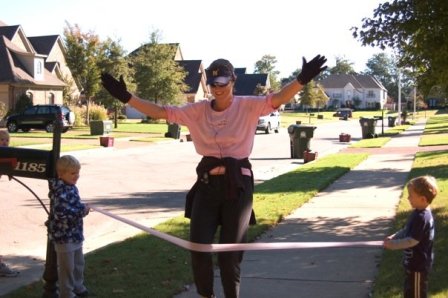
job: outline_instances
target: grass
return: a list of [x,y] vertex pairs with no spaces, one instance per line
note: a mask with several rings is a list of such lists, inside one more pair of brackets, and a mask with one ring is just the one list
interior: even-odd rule
[[[124,122],[119,124],[117,128],[113,128],[111,133],[107,135],[116,138],[128,138],[132,141],[153,142],[161,141],[167,139],[163,136],[167,130],[167,124],[163,123],[152,123],[152,124],[133,122]],[[19,132],[10,134],[11,140],[11,146],[15,147],[24,146],[29,146],[44,150],[50,150],[52,146],[52,134],[41,130],[33,130],[26,133]],[[99,141],[97,145],[75,144],[68,142],[64,143],[64,140],[98,140],[99,135],[91,135],[89,127],[76,127],[62,134],[61,135],[62,142],[61,151],[70,151],[97,148],[99,147]],[[186,130],[186,128],[181,129]]]
[[409,125],[399,125],[401,126],[396,126],[385,131],[384,134],[376,138],[363,139],[351,145],[350,146],[350,147],[357,148],[379,148],[381,147],[389,141],[391,137],[400,133],[409,128]]
[[420,141],[420,146],[428,146],[443,145],[448,143],[448,115],[446,114],[440,113],[432,117],[428,120],[425,131]]
[[[447,283],[448,275],[448,255],[446,254],[448,247],[448,152],[444,151],[437,151],[435,152],[423,152],[417,153],[409,178],[427,174],[433,175],[437,179],[440,192],[433,202],[432,207],[436,227],[435,246],[435,264],[429,280],[429,296],[433,298],[437,297],[442,298],[448,297],[448,287]],[[384,251],[380,265],[373,292],[375,298],[381,298],[385,297],[392,298],[397,297],[402,297],[403,270],[401,264],[403,251]],[[404,188],[403,194],[398,208],[396,218],[392,228],[391,233],[401,228],[405,223],[411,209],[407,200],[407,190]]]

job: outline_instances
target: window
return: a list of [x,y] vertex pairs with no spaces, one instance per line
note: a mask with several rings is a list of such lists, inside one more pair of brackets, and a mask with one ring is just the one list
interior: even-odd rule
[[50,104],[54,104],[54,97],[55,97],[53,93],[49,93],[48,96],[48,103]]
[[36,66],[37,66],[36,73],[37,74],[42,74],[42,63],[41,61],[37,61]]
[[373,90],[368,90],[367,97],[368,98],[375,98],[375,94]]

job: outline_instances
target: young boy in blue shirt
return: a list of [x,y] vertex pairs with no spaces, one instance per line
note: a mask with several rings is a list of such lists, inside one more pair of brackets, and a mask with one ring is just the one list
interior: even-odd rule
[[52,210],[52,215],[49,222],[49,237],[53,241],[57,256],[58,270],[59,292],[60,298],[65,298],[84,297],[88,296],[88,291],[84,284],[84,257],[82,248],[84,239],[83,230],[83,217],[87,215],[90,209],[88,205],[81,202],[78,190],[76,184],[78,180],[81,166],[78,160],[74,156],[66,155],[59,158],[56,164],[57,179],[50,179],[50,197],[53,201]]
[[404,228],[394,234],[387,237],[384,242],[384,248],[394,250],[403,249],[404,253],[403,264],[405,271],[404,298],[426,298],[428,290],[428,275],[433,263],[433,244],[435,231],[434,220],[431,212],[430,205],[438,193],[438,189],[436,179],[431,176],[427,175],[414,178],[408,182],[407,188],[408,192],[408,199],[413,209]]

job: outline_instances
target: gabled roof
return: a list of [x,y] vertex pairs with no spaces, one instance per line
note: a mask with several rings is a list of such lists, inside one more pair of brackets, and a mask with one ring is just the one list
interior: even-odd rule
[[20,29],[20,25],[8,26],[7,25],[3,26],[0,25],[0,35],[2,35],[9,39],[9,40],[13,40],[12,39],[18,31]]
[[246,68],[235,68],[234,71],[237,76],[241,74],[245,74],[246,72]]
[[265,87],[267,83],[268,78],[268,74],[239,74],[235,82],[234,93],[236,95],[254,95],[256,88],[258,84],[261,86]]
[[185,92],[188,93],[195,93],[198,91],[201,80],[201,78],[202,74],[200,68],[201,64],[201,60],[180,60],[182,61],[177,61],[178,64],[183,67],[187,74],[184,80],[184,82],[189,88],[190,89]]
[[5,81],[9,81],[13,77],[12,62],[12,58],[7,49],[6,44],[8,40],[6,37],[0,35],[0,63],[1,67],[0,76],[0,82]]
[[344,88],[348,83],[352,84],[354,88],[359,89],[385,89],[383,85],[375,78],[373,76],[356,74],[357,75],[345,74],[336,74],[328,76],[328,77],[318,82],[326,89],[332,88],[336,89],[340,89]]
[[28,39],[31,43],[33,47],[36,51],[37,53],[45,55],[49,55],[54,46],[58,40],[59,39],[59,35],[51,35],[47,36],[42,36],[28,37]]
[[49,72],[53,72],[56,68],[58,65],[59,67],[59,62],[47,62],[45,63],[45,67]]
[[[4,35],[0,35],[0,64],[1,68],[0,75],[0,82],[9,83],[29,84],[53,86],[64,86],[66,84],[51,74],[47,69],[43,68],[44,75],[42,80],[35,80],[32,74],[28,73],[26,69],[19,59],[19,56],[43,56],[32,52],[25,51],[15,45]],[[1,29],[5,27],[0,27]]]

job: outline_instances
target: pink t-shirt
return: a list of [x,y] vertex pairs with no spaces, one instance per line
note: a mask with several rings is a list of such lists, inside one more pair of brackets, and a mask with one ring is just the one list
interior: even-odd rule
[[209,100],[205,100],[180,106],[164,106],[168,116],[167,117],[168,122],[187,126],[190,132],[197,153],[203,156],[211,156],[219,158],[230,157],[238,159],[248,158],[252,150],[256,128],[260,116],[268,114],[275,110],[272,106],[271,95],[266,96],[235,96],[231,104],[226,110],[219,112],[213,110]]

